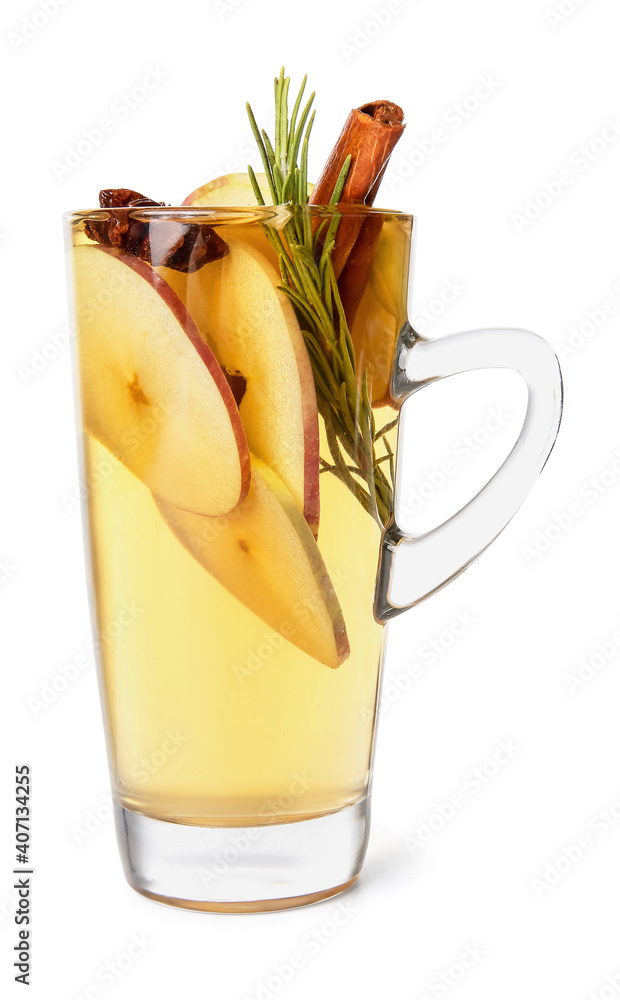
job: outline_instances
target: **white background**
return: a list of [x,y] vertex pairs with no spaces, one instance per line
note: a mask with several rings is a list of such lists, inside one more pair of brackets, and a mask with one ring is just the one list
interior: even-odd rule
[[[423,997],[483,1000],[560,997],[564,1000],[620,997],[619,894],[620,872],[618,517],[618,389],[620,293],[620,110],[617,0],[415,0],[371,3],[197,2],[48,0],[48,21],[34,0],[12,1],[2,11],[3,134],[0,268],[3,280],[1,593],[3,621],[2,819],[0,841],[0,972],[11,996],[25,989],[12,983],[12,786],[14,762],[29,761],[34,777],[33,998],[196,996],[208,998]],[[51,704],[37,709],[37,699],[89,647],[79,514],[70,508],[77,481],[60,218],[65,209],[93,207],[100,187],[129,186],[174,204],[209,177],[246,166],[250,135],[243,104],[250,98],[261,121],[271,117],[271,80],[284,60],[296,83],[306,70],[318,95],[310,174],[315,177],[350,108],[381,96],[404,105],[408,122],[378,203],[415,213],[420,221],[411,314],[429,336],[486,325],[518,325],[543,333],[564,354],[565,416],[557,447],[530,498],[494,546],[456,582],[393,625],[375,772],[373,834],[360,883],[344,898],[353,913],[329,941],[338,899],[295,911],[239,917],[195,914],[157,906],[128,889],[121,874],[106,797],[107,775],[95,677],[90,659]],[[448,458],[457,469],[413,517],[413,524],[432,524],[473,492],[507,452],[518,429],[523,400],[513,381],[493,375],[422,393],[413,406],[411,503]],[[100,144],[68,171],[58,171],[69,150],[106,116],[114,125]],[[135,934],[147,936],[146,950],[110,987],[101,984],[101,967],[120,961]],[[147,96],[122,103],[151,69],[161,80]],[[274,975],[299,951],[305,964],[284,986]],[[476,621],[456,640],[448,634],[454,617],[466,613]],[[474,433],[481,446],[475,457],[463,458],[463,435]],[[484,431],[489,408],[504,407],[501,428]],[[501,741],[514,747],[508,764],[491,763]],[[316,930],[326,942],[313,955],[303,941]],[[461,288],[448,305],[438,298],[449,280]],[[451,819],[445,804],[460,791],[464,802]],[[466,968],[460,961],[468,945],[479,957]],[[486,784],[476,793],[475,767],[482,767]],[[428,138],[439,128],[444,136],[434,149]],[[619,130],[602,135],[609,115]],[[95,830],[78,844],[85,823]],[[422,308],[436,313],[424,326]]]

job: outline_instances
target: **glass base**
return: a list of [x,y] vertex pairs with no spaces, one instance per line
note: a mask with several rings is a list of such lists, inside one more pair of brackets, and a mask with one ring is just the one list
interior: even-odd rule
[[369,801],[365,798],[341,810],[313,819],[253,827],[191,826],[154,819],[115,804],[115,819],[120,852],[127,881],[138,892],[162,903],[185,908],[218,912],[259,912],[307,905],[344,891],[358,876],[366,850],[369,827]]

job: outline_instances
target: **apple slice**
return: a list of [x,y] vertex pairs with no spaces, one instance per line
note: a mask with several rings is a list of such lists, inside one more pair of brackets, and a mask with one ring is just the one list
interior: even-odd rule
[[[186,206],[199,207],[203,206],[232,207],[256,206],[257,201],[247,173],[232,173],[214,179],[201,186],[186,197],[182,204]],[[271,194],[265,174],[255,174],[266,205],[272,204]]]
[[249,488],[250,466],[247,442],[234,397],[213,353],[205,343],[185,306],[166,282],[139,258],[105,246],[81,245],[72,250],[75,295],[77,306],[79,357],[85,428],[152,490],[174,504],[204,515],[220,516],[233,510],[245,497]]
[[[195,206],[236,207],[257,206],[256,198],[247,173],[232,173],[213,179],[191,193],[183,202],[183,206]],[[262,173],[256,173],[256,178],[266,205],[272,205],[272,199],[266,175]],[[308,195],[312,192],[314,185],[308,183]]]
[[358,371],[368,370],[370,398],[373,406],[390,405],[392,401],[390,395],[391,378],[398,335],[407,317],[407,286],[409,262],[410,233],[399,220],[386,220],[383,226],[370,276],[352,325],[351,331]]
[[246,385],[239,408],[250,450],[273,469],[293,496],[315,534],[318,530],[319,512],[319,442],[318,415],[313,374],[305,343],[291,303],[279,287],[282,278],[265,255],[248,243],[227,234],[228,254],[220,260],[204,266],[191,275],[161,268],[160,272],[179,293],[221,365],[230,373],[242,375]]
[[290,642],[327,666],[335,668],[348,657],[350,649],[341,608],[313,535],[289,491],[266,464],[251,456],[251,483],[247,499],[228,516],[218,519],[207,518],[181,510],[160,498],[155,498],[162,515],[183,545],[229,592]]

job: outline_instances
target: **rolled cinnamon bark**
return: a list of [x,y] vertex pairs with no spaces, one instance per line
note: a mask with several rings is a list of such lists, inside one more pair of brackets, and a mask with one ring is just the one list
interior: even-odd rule
[[370,276],[383,226],[383,217],[380,213],[366,216],[362,224],[354,244],[344,265],[338,280],[339,291],[349,329],[351,329],[362,297]]
[[[328,204],[346,157],[351,154],[351,162],[339,204],[372,206],[392,151],[405,128],[403,110],[392,102],[381,100],[371,102],[351,111],[309,199],[312,205]],[[370,267],[379,237],[370,240],[370,234],[377,231],[377,225],[360,213],[342,217],[339,225],[332,257],[335,274],[339,278],[362,230],[368,224],[366,235],[358,251],[363,259],[354,266],[361,274],[367,265],[367,258],[372,252]]]
[[352,110],[314,188],[310,200],[311,204],[324,205],[328,203],[347,155],[351,154],[352,159],[340,202],[372,205],[382,176],[394,146],[404,131],[403,112],[399,106],[387,101],[375,101]]

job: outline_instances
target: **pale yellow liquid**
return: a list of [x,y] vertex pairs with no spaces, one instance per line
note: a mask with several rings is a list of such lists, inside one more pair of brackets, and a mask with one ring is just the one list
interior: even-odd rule
[[[106,479],[90,495],[90,517],[99,628],[106,638],[102,653],[115,783],[124,806],[155,816],[187,822],[247,823],[320,814],[340,807],[363,796],[367,781],[382,630],[373,620],[372,603],[380,536],[379,528],[334,476],[321,475],[322,512],[319,544],[344,614],[352,654],[336,669],[329,669],[276,633],[212,577],[180,543],[160,514],[148,489],[94,440],[87,441],[87,461],[95,469],[112,468]],[[134,616],[117,638],[112,635],[125,600]]]
[[[230,593],[186,550],[160,513],[148,488],[94,439],[86,436],[85,452],[89,523],[93,561],[94,587],[115,794],[125,807],[162,819],[205,825],[253,825],[321,815],[354,802],[365,794],[368,781],[383,628],[374,621],[372,607],[381,533],[379,526],[345,487],[330,473],[320,475],[321,511],[318,544],[343,612],[352,652],[337,669],[330,669],[282,637]],[[396,415],[384,406],[375,412],[378,427]],[[321,427],[321,454],[330,458]]]

